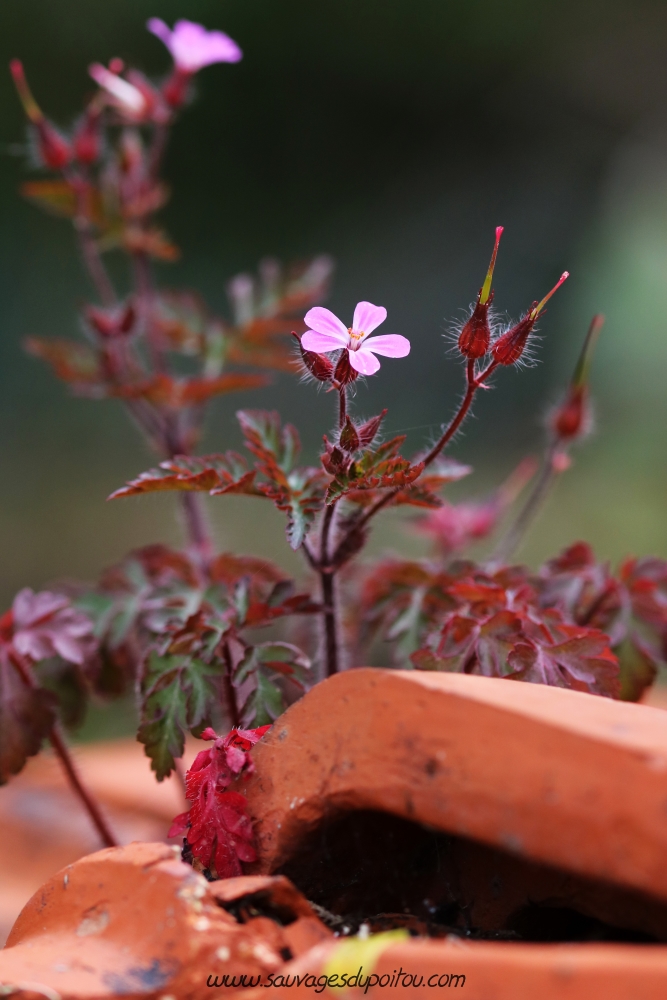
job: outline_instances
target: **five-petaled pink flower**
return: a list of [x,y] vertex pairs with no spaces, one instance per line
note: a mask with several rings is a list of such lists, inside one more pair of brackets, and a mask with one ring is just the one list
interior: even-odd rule
[[177,70],[187,74],[194,74],[204,67],[219,62],[238,62],[242,57],[242,52],[238,45],[226,34],[217,30],[209,31],[200,24],[186,20],[177,20],[172,31],[160,18],[150,18],[147,23],[147,28],[163,42],[173,57]]
[[402,335],[368,336],[386,319],[387,313],[385,308],[362,300],[355,308],[352,327],[346,328],[340,319],[328,309],[321,307],[311,308],[304,318],[309,328],[303,335],[301,343],[305,350],[318,353],[326,353],[346,348],[349,353],[349,362],[352,368],[362,375],[371,375],[378,371],[380,364],[375,355],[398,358],[407,356],[410,351],[410,342]]

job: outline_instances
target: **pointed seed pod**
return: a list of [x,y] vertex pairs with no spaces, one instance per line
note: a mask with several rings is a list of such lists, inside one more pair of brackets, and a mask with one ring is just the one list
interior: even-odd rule
[[554,287],[539,303],[535,302],[525,317],[499,337],[492,346],[491,351],[496,363],[504,365],[512,365],[519,361],[524,351],[529,337],[533,330],[536,320],[548,301],[569,276],[569,272],[564,272]]
[[70,162],[72,155],[70,145],[55,127],[45,117],[34,99],[26,79],[23,66],[20,60],[15,59],[10,62],[10,69],[17,91],[25,112],[34,131],[39,156],[44,165],[55,171],[60,171]]
[[593,352],[604,322],[604,316],[597,314],[592,320],[571,382],[565,397],[552,414],[549,421],[550,430],[560,442],[568,443],[585,436],[591,421],[590,413],[588,381]]
[[492,281],[500,239],[504,229],[499,225],[496,229],[495,243],[485,281],[478,295],[477,301],[472,314],[464,326],[458,339],[458,349],[467,358],[473,360],[481,358],[488,352],[491,338],[491,333],[488,318],[488,311],[493,299]]

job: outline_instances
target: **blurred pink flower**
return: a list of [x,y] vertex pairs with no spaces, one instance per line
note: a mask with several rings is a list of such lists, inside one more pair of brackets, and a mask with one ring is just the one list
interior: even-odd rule
[[416,524],[416,528],[421,532],[432,536],[439,549],[446,554],[462,550],[475,541],[488,536],[494,529],[504,509],[494,498],[486,502],[465,502],[455,505],[445,501],[442,506],[429,512],[429,514]]
[[193,74],[208,65],[221,62],[238,62],[242,57],[242,52],[238,45],[226,34],[218,30],[209,31],[200,24],[186,20],[177,20],[172,31],[160,18],[150,18],[147,23],[147,29],[163,42],[173,57],[176,69],[186,74]]
[[328,309],[321,307],[311,308],[304,318],[309,327],[301,339],[302,346],[305,350],[318,353],[326,353],[346,348],[349,353],[349,361],[352,368],[362,375],[372,375],[380,369],[380,363],[374,355],[398,358],[407,356],[410,351],[410,342],[402,335],[388,335],[374,337],[368,340],[370,334],[387,318],[386,308],[362,300],[355,308],[352,327],[346,328],[340,319]]

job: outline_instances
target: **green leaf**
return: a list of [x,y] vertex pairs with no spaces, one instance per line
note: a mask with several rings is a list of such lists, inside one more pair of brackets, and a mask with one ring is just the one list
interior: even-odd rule
[[288,515],[286,534],[291,548],[296,551],[302,544],[323,501],[325,480],[323,471],[312,468],[293,468],[300,446],[297,431],[290,425],[281,428],[279,415],[275,412],[257,411],[240,411],[237,415],[249,449],[257,458],[257,469],[267,481],[256,483],[256,490],[271,500],[277,508]]
[[219,670],[196,659],[181,655],[159,656],[153,652],[149,657],[144,682],[144,697],[141,712],[141,720],[137,738],[145,745],[147,754],[151,760],[151,766],[160,781],[169,775],[175,766],[175,759],[182,756],[185,743],[185,733],[200,726],[219,697],[213,679],[219,675]]

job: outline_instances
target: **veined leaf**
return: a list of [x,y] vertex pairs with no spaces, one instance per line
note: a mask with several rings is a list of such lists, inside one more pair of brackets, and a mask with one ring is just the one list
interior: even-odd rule
[[183,655],[173,655],[161,656],[151,653],[148,660],[143,686],[143,699],[140,724],[137,737],[145,746],[147,754],[151,760],[151,766],[160,781],[169,775],[175,766],[174,759],[182,756],[185,743],[185,733],[201,725],[218,697],[213,680],[220,672],[199,660]]
[[255,471],[249,471],[244,459],[234,452],[204,456],[179,456],[161,463],[160,467],[144,473],[110,495],[109,499],[129,496],[158,491],[191,491],[208,492],[212,495],[232,493],[258,494],[253,485]]

